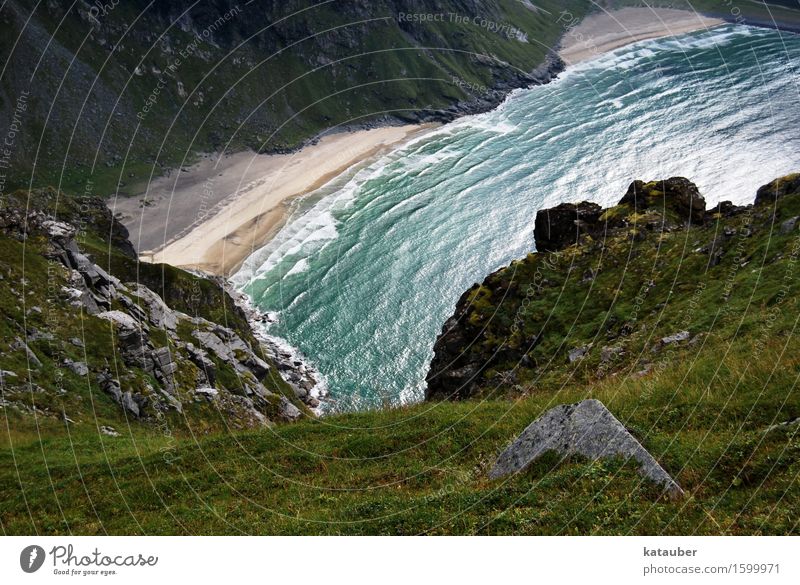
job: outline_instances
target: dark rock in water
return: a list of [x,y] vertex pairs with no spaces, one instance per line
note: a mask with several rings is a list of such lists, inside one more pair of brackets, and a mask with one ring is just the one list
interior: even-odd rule
[[681,218],[690,220],[694,223],[702,223],[705,215],[706,203],[695,184],[683,177],[675,177],[664,180],[646,183],[639,180],[633,182],[626,193],[620,201],[618,205],[630,205],[637,212],[650,208],[665,208],[674,210]]
[[541,210],[536,214],[534,235],[537,252],[557,251],[576,243],[582,233],[589,233],[595,230],[603,209],[598,204],[588,202],[574,203],[563,203],[553,208]]
[[589,399],[576,404],[558,406],[548,411],[526,428],[523,432],[499,457],[489,474],[490,478],[498,478],[522,471],[542,455],[551,451],[564,456],[580,455],[592,460],[620,456],[627,460],[632,459],[640,464],[640,474],[663,486],[666,492],[674,498],[683,495],[683,490],[649,453],[625,428],[599,400]]
[[768,204],[774,204],[776,200],[788,195],[800,192],[800,173],[796,173],[776,179],[768,184],[763,186],[758,189],[755,200],[755,205]]

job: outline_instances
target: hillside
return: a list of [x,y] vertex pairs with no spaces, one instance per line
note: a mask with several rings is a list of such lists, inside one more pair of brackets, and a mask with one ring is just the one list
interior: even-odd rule
[[[797,251],[794,230],[799,207],[794,195],[800,188],[796,174],[760,188],[754,206],[736,207],[726,201],[707,211],[704,198],[689,180],[678,178],[648,183],[634,182],[616,207],[605,210],[593,203],[563,204],[537,213],[534,232],[538,252],[494,273],[464,294],[435,345],[435,356],[428,377],[427,397],[456,399],[554,392],[568,384],[590,384],[609,377],[642,378],[665,362],[674,351],[701,351],[706,347],[752,350],[753,344],[792,343],[793,315],[782,303],[792,303],[797,291],[794,272]],[[769,316],[770,328],[762,326]]]
[[[0,9],[0,20],[6,33],[0,40],[0,53],[6,56],[0,83],[0,126],[13,132],[10,148],[2,157],[3,190],[54,185],[68,192],[101,196],[137,194],[151,177],[194,162],[198,153],[247,150],[285,153],[332,129],[443,120],[494,108],[512,89],[546,81],[563,66],[551,53],[570,26],[593,10],[644,4],[634,0],[585,1],[443,0],[432,5],[420,0],[384,0],[365,2],[331,0],[319,3],[296,0],[251,3],[130,0],[118,3],[65,3],[10,0]],[[735,22],[800,30],[800,17],[794,2],[788,0],[765,7],[753,1],[732,7],[720,0],[700,0],[691,2],[651,2],[647,5],[683,8]]]
[[761,2],[753,1],[741,3],[728,2],[724,0],[651,0],[645,3],[640,0],[608,0],[600,3],[615,8],[631,6],[666,7],[693,11],[705,15],[719,18],[734,23],[800,32],[800,8],[796,0],[779,0],[767,2]]
[[[309,412],[301,398],[314,407],[317,398],[307,395],[310,381],[281,351],[257,339],[246,315],[220,283],[165,265],[139,264],[125,228],[114,219],[103,201],[95,198],[69,198],[51,189],[17,192],[4,199],[0,208],[0,331],[0,370],[2,374],[2,410],[10,427],[44,424],[50,419],[112,433],[123,424],[143,424],[150,427],[188,428],[201,433],[230,428],[262,427],[277,421],[296,419]],[[292,386],[285,379],[298,381]]]
[[[3,436],[0,521],[5,532],[90,533],[469,534],[797,534],[800,401],[795,385],[800,368],[795,337],[800,176],[793,174],[760,189],[754,206],[737,208],[725,203],[707,211],[702,194],[686,179],[634,183],[616,207],[605,210],[588,203],[540,211],[534,224],[538,251],[493,274],[465,294],[437,344],[429,390],[430,402],[402,408],[310,419],[260,432],[246,431],[200,438],[181,428],[168,438],[148,426],[134,424],[110,438],[90,424],[65,425],[56,418],[18,420]],[[686,496],[672,501],[637,474],[635,466],[615,460],[544,459],[517,476],[491,481],[487,475],[499,452],[535,418],[555,405],[573,403],[588,397],[601,400],[681,485]]]
[[432,5],[418,0],[332,1],[317,3],[295,0],[248,3],[132,0],[101,10],[94,3],[78,2],[68,11],[64,3],[9,0],[0,11],[5,34],[0,42],[0,53],[8,56],[0,87],[0,126],[7,128],[16,117],[20,128],[10,153],[9,187],[57,185],[65,190],[98,195],[129,194],[152,175],[192,160],[193,153],[250,149],[261,152],[279,152],[295,148],[330,128],[454,119],[462,113],[484,111],[497,105],[511,89],[543,81],[561,65],[545,57],[564,31],[553,21],[562,5],[582,16],[591,4],[582,0],[527,2],[512,0],[443,0]]

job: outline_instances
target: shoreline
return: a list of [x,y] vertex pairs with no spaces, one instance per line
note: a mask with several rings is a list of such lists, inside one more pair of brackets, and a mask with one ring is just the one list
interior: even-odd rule
[[267,243],[284,224],[292,201],[316,190],[356,166],[367,163],[438,127],[434,122],[420,125],[388,126],[356,131],[329,133],[303,149],[290,154],[261,154],[245,151],[223,157],[207,156],[189,169],[180,169],[177,177],[167,176],[153,181],[146,197],[148,204],[141,205],[142,196],[117,201],[114,211],[120,213],[139,252],[140,260],[153,263],[164,263],[217,276],[230,277],[251,254]]
[[[141,196],[118,200],[114,207],[129,230],[141,261],[168,264],[226,278],[232,276],[252,253],[267,244],[287,221],[292,200],[313,192],[356,166],[368,163],[440,126],[440,121],[421,124],[391,125],[328,133],[304,148],[289,154],[258,154],[247,151],[220,157],[206,155],[190,169],[177,169],[177,176],[168,175],[152,181],[143,206]],[[675,9],[624,8],[610,13],[594,13],[565,31],[556,58],[550,57],[530,76],[528,86],[547,83],[568,67],[639,41],[674,36],[727,24],[724,20]],[[452,106],[451,116],[439,116],[444,121],[492,109],[487,103],[474,108],[462,103]],[[502,103],[512,88],[496,89],[497,103]]]
[[559,55],[566,65],[570,66],[599,57],[615,50],[637,42],[681,35],[703,30],[709,30],[729,23],[722,19],[710,17],[684,10],[664,8],[646,8],[628,7],[608,12],[595,13],[588,16],[575,26],[568,29],[562,39]]

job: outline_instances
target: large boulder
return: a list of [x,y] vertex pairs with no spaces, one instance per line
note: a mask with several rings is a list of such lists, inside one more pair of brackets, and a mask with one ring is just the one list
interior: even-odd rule
[[649,453],[627,430],[599,400],[589,399],[576,404],[558,406],[549,410],[526,428],[523,432],[499,457],[489,474],[491,478],[498,478],[522,471],[546,452],[554,452],[562,456],[580,455],[591,460],[603,458],[621,457],[627,460],[631,459],[640,464],[639,473],[658,484],[672,497],[683,496],[683,490]]
[[647,182],[637,180],[630,184],[627,192],[620,201],[618,205],[629,205],[637,212],[641,212],[647,209],[659,210],[672,210],[682,219],[689,220],[693,223],[702,223],[706,210],[706,202],[695,184],[683,177],[673,177],[665,180]]
[[603,210],[600,205],[589,202],[582,202],[578,203],[563,203],[555,207],[538,211],[535,220],[534,236],[537,252],[547,252],[560,250],[578,242],[581,234],[595,232]]
[[99,313],[96,316],[102,319],[110,321],[118,326],[121,330],[137,330],[141,327],[139,322],[134,318],[128,314],[118,310],[112,310]]

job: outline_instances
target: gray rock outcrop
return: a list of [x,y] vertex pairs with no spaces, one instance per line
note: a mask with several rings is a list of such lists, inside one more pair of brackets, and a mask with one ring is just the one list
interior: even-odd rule
[[796,216],[791,218],[790,218],[781,223],[780,230],[780,235],[785,235],[791,233],[795,228],[800,217]]
[[22,350],[26,355],[28,362],[28,366],[36,368],[43,366],[41,362],[37,356],[30,348],[25,341],[18,337],[17,337],[13,343],[11,344],[11,348],[15,350]]
[[[26,359],[31,370],[43,369],[43,364],[57,355],[56,363],[69,378],[88,376],[127,416],[146,422],[156,422],[162,414],[173,410],[180,413],[207,398],[238,428],[268,426],[279,420],[294,421],[309,412],[302,406],[316,407],[320,404],[310,391],[303,364],[278,352],[278,346],[257,338],[252,320],[249,330],[237,318],[249,316],[240,307],[232,328],[196,315],[190,315],[179,310],[187,307],[184,286],[191,280],[188,275],[177,277],[178,283],[172,290],[167,281],[157,282],[170,295],[169,302],[154,291],[153,277],[145,282],[123,282],[110,272],[112,263],[105,268],[96,263],[92,255],[81,247],[76,239],[79,228],[66,221],[54,220],[49,210],[30,210],[27,205],[4,206],[0,211],[0,235],[22,242],[35,234],[44,259],[62,266],[53,266],[55,276],[62,279],[54,301],[75,309],[84,315],[107,321],[113,341],[107,356],[84,351],[86,361],[77,361],[65,344],[86,349],[84,341],[76,337],[63,340],[43,328],[27,327],[24,336],[11,340],[10,349]],[[102,200],[96,201],[99,221],[94,217],[91,227],[110,237],[116,250],[133,259],[136,255],[123,227],[114,235],[115,220]],[[36,324],[42,321],[44,311],[38,297],[20,305]],[[3,370],[0,374],[5,396],[13,394],[19,385],[16,381],[8,388],[16,373]],[[277,375],[295,382],[290,389],[277,382]],[[236,296],[227,290],[228,285],[220,280],[229,299],[236,303]],[[188,410],[189,415],[206,416],[203,412]],[[82,204],[78,219],[85,220]],[[130,275],[123,265],[119,274]],[[27,408],[16,400],[13,407]],[[49,344],[31,345],[43,339]],[[11,292],[20,299],[21,295],[11,288]]]
[[163,300],[160,296],[141,284],[139,284],[132,290],[132,294],[139,299],[146,309],[150,323],[157,328],[164,328],[170,331],[175,331],[178,321],[178,316]]
[[555,452],[563,456],[580,455],[592,460],[619,456],[627,460],[632,459],[640,465],[639,474],[662,486],[671,497],[683,496],[683,490],[649,453],[627,430],[599,400],[588,399],[576,404],[558,406],[549,410],[529,425],[515,441],[500,455],[489,474],[490,478],[498,478],[522,471],[546,452]]
[[586,356],[591,349],[591,344],[588,345],[571,349],[568,353],[568,359],[569,363],[573,363],[581,359]]

